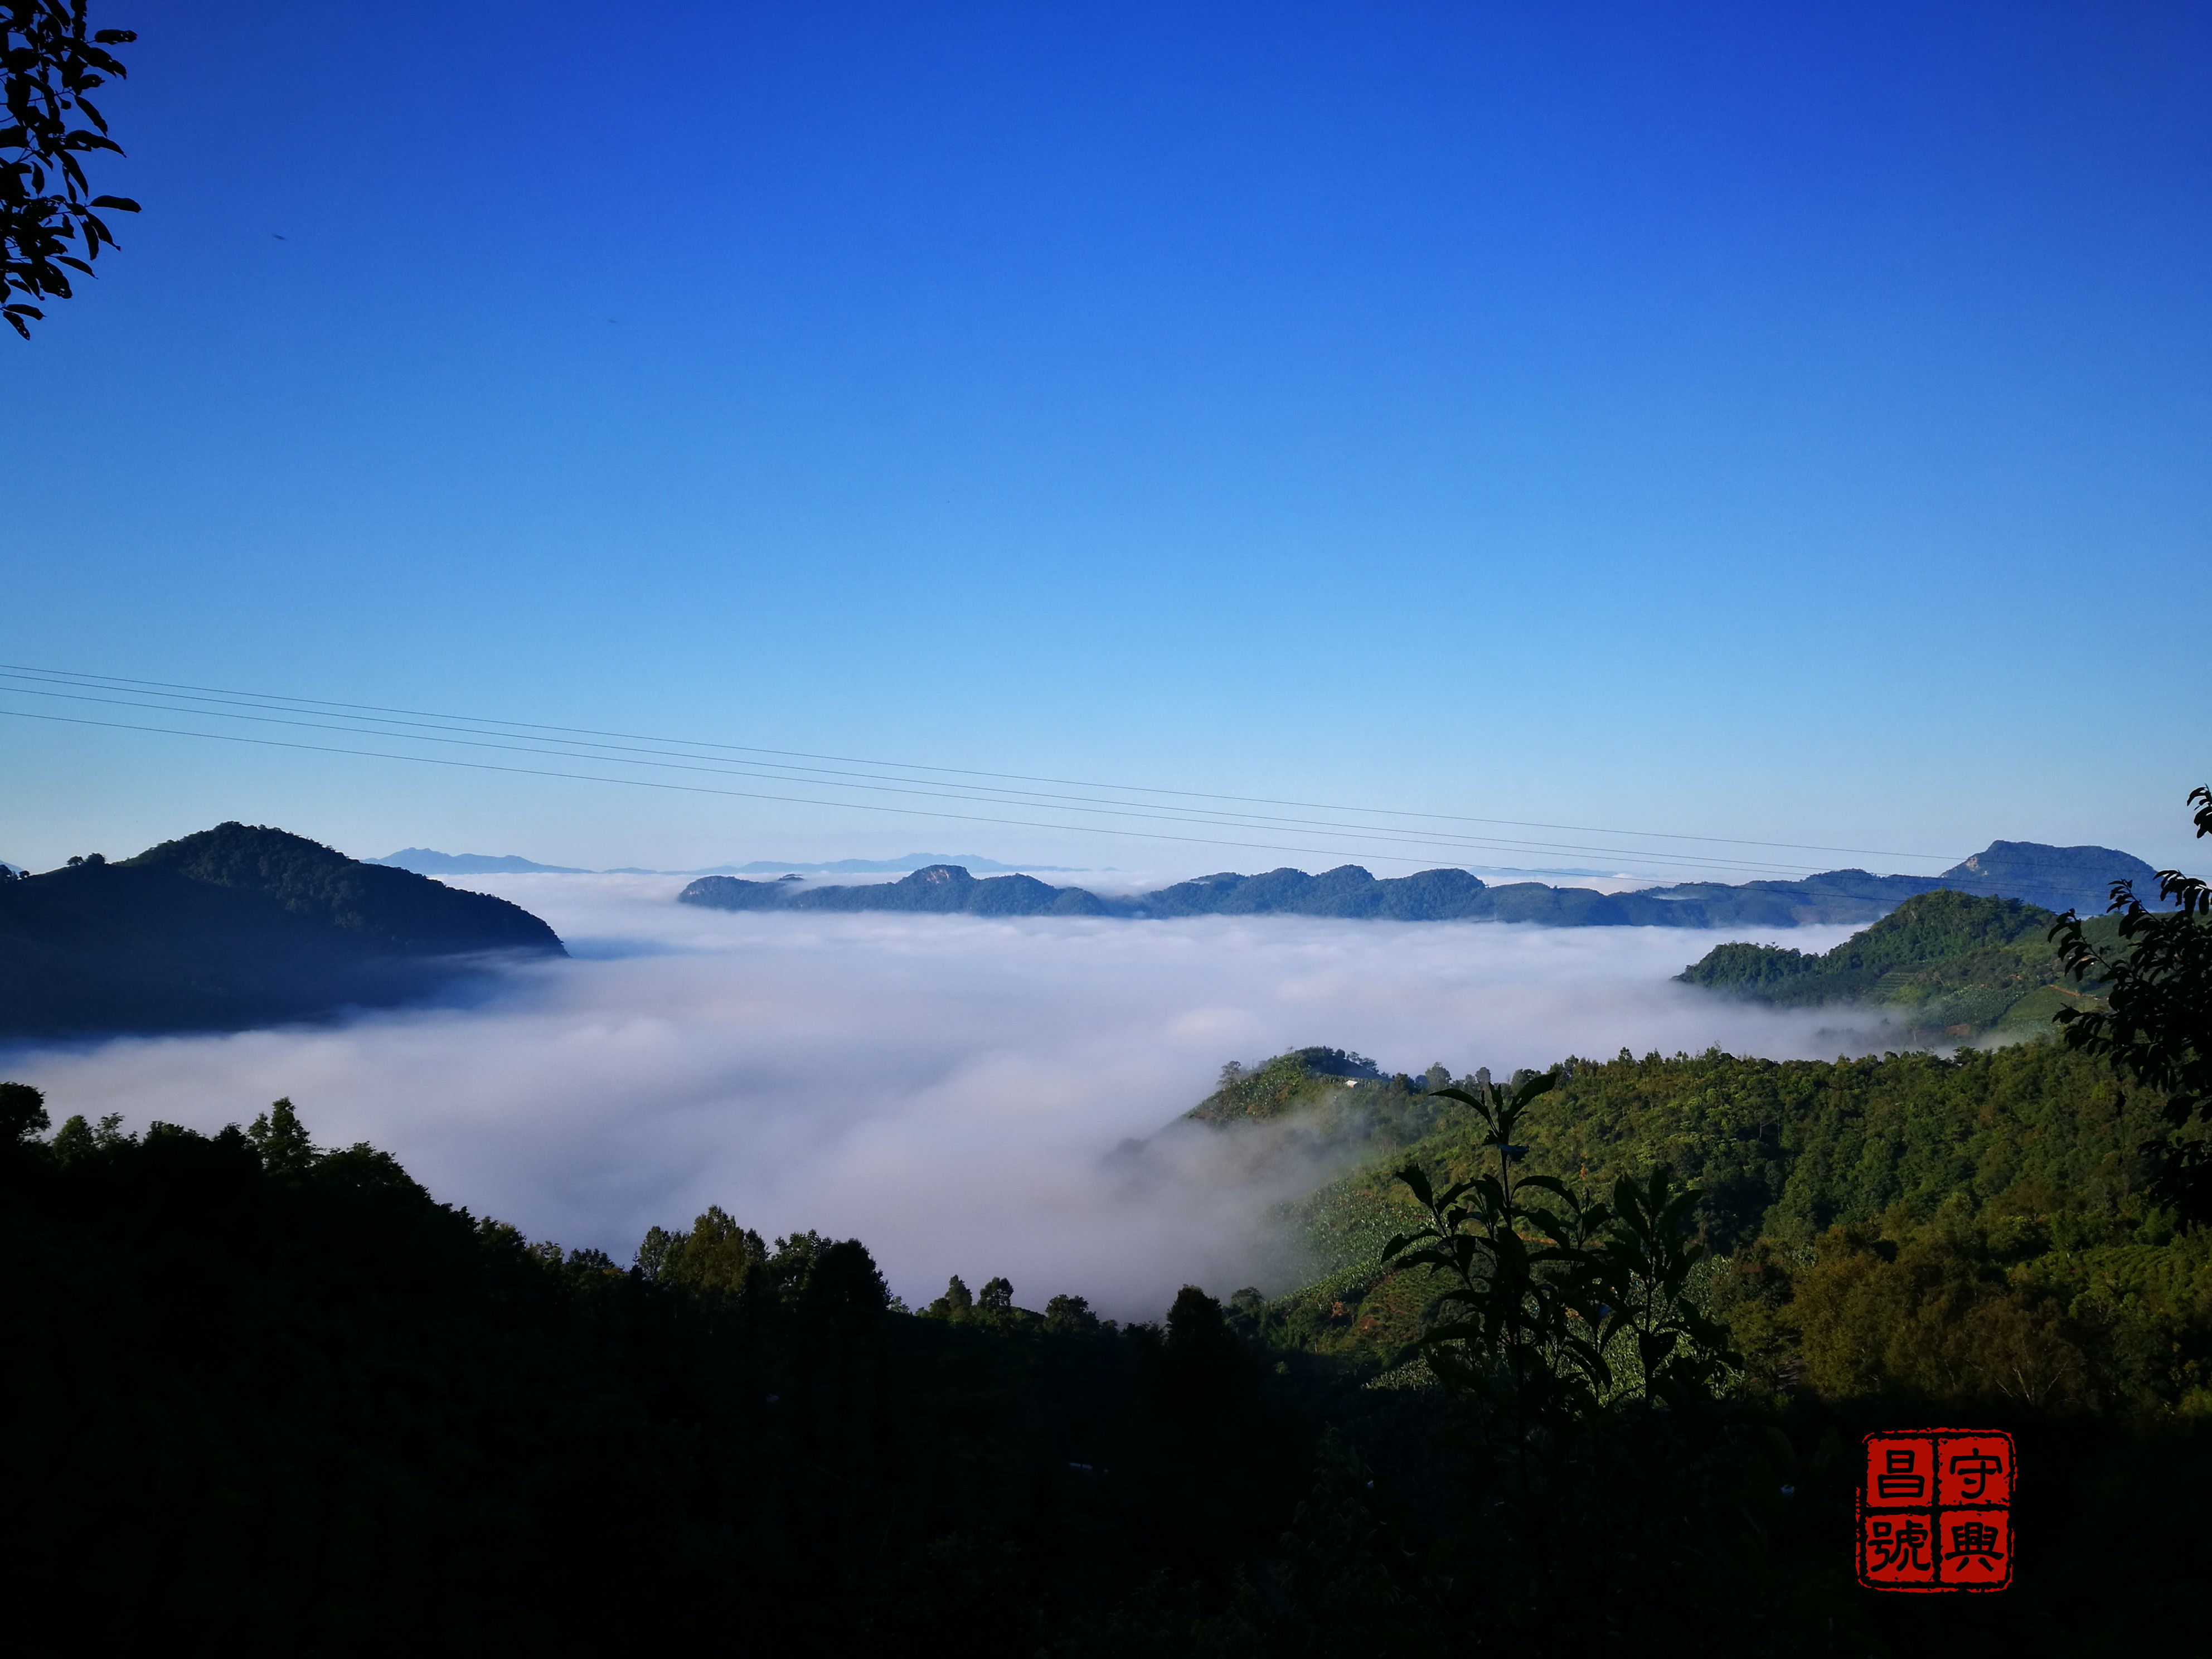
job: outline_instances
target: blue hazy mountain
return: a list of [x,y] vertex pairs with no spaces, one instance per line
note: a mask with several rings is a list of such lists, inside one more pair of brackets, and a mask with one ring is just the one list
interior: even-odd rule
[[1872,923],[1920,894],[1942,890],[2026,901],[2054,910],[2102,911],[2112,881],[2130,879],[2143,891],[2154,891],[2155,871],[2132,855],[2103,848],[2063,848],[2002,841],[1936,877],[1879,875],[1852,868],[1792,880],[1686,884],[1615,894],[1530,881],[1490,884],[1462,868],[1438,868],[1401,878],[1377,878],[1362,866],[1346,865],[1317,875],[1286,867],[1253,876],[1224,872],[1130,897],[1108,897],[1017,874],[977,879],[969,868],[947,863],[924,867],[894,883],[820,887],[711,874],[687,885],[680,902],[726,909],[880,910],[989,915],[1078,915],[1162,918],[1208,915],[1281,915],[1400,921],[1487,920],[1553,926],[1782,927]]
[[846,859],[831,862],[757,860],[742,865],[722,865],[681,873],[737,876],[785,873],[837,875],[912,872],[934,866],[953,866],[994,873],[1040,870],[1055,873],[1067,872],[1073,867],[1041,865],[1010,865],[971,854],[913,854],[890,860]]
[[0,1034],[43,1037],[105,1032],[239,1029],[323,1015],[349,1006],[390,1006],[425,994],[488,955],[565,956],[561,940],[542,920],[504,899],[447,886],[417,872],[355,860],[317,842],[277,830],[228,823],[112,864],[94,856],[54,871],[0,881]]
[[2034,843],[1998,841],[1936,878],[1942,887],[1980,896],[2014,897],[2056,911],[2074,908],[2087,914],[2105,910],[2112,881],[2127,880],[2147,904],[2157,904],[2157,871],[2137,857],[2097,846],[2060,848]]
[[577,868],[542,864],[516,855],[451,854],[424,848],[406,848],[384,857],[368,860],[362,862],[407,870],[422,875],[479,873],[592,873]]

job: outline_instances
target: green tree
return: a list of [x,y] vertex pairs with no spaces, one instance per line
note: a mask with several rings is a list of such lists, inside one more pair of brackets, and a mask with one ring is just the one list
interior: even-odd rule
[[1873,1226],[1834,1229],[1820,1242],[1818,1261],[1796,1275],[1787,1312],[1801,1343],[1802,1387],[1829,1401],[1899,1395],[1935,1406],[1996,1406],[2008,1403],[2042,1409],[2082,1408],[2090,1402],[2089,1364],[2070,1337],[2057,1299],[2033,1284],[2014,1284],[1963,1229],[1937,1226],[1904,1229],[1902,1237],[1885,1237]]
[[975,1306],[974,1297],[962,1279],[955,1273],[949,1279],[946,1291],[941,1297],[924,1309],[923,1316],[957,1322],[965,1322],[972,1316]]
[[26,340],[32,320],[44,320],[40,300],[71,297],[70,271],[89,276],[101,246],[116,246],[100,211],[137,212],[137,203],[115,195],[91,196],[81,157],[95,151],[124,152],[109,135],[106,120],[87,94],[127,71],[107,48],[136,40],[134,31],[111,29],[89,31],[86,0],[0,0],[0,75],[4,75],[5,125],[0,125],[0,315]]
[[317,1159],[317,1152],[289,1097],[274,1101],[269,1111],[258,1116],[246,1131],[246,1138],[260,1155],[264,1170],[276,1176],[297,1177],[309,1172]]
[[49,1121],[42,1092],[33,1086],[17,1082],[0,1082],[0,1149],[18,1146],[33,1139],[48,1127]]
[[[2104,1007],[2064,1007],[2055,1014],[2069,1046],[2108,1058],[2144,1084],[2165,1092],[2169,1136],[2157,1191],[2190,1219],[2212,1220],[2212,1143],[2205,1136],[2207,1109],[2212,1108],[2212,884],[2167,869],[2159,872],[2160,899],[2173,908],[2153,911],[2124,880],[2113,883],[2108,912],[2119,915],[2118,942],[2105,950],[2085,936],[2085,924],[2069,909],[2051,931],[2069,975],[2077,980],[2104,982]],[[2197,837],[2212,835],[2212,787],[2199,787],[2188,796]]]
[[54,1135],[51,1148],[58,1163],[65,1165],[89,1158],[100,1152],[126,1145],[131,1139],[121,1132],[122,1114],[114,1113],[103,1115],[96,1124],[88,1123],[82,1115],[72,1115]]
[[1016,1322],[1017,1317],[1012,1299],[1012,1288],[1010,1280],[1001,1276],[988,1280],[975,1297],[975,1315],[981,1322],[995,1326],[1006,1326]]
[[1051,1297],[1047,1304],[1044,1317],[1044,1329],[1054,1334],[1085,1334],[1099,1333],[1103,1323],[1084,1297],[1060,1293]]
[[[659,1245],[651,1274],[658,1282],[710,1296],[734,1296],[745,1289],[750,1274],[766,1267],[770,1255],[759,1233],[742,1226],[718,1206],[712,1206],[696,1219],[689,1234],[670,1235],[655,1229],[647,1234],[648,1245],[660,1233]],[[639,1255],[642,1264],[647,1252],[642,1245]]]

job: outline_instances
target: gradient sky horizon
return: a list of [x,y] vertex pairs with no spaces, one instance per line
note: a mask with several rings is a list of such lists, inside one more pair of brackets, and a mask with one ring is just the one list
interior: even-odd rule
[[[94,185],[143,201],[100,273],[0,363],[14,404],[0,544],[0,662],[1048,776],[1926,854],[1802,861],[1930,871],[1999,837],[2106,844],[2196,868],[2182,795],[2212,775],[2212,681],[2201,638],[2212,581],[2212,14],[2199,5],[769,4],[94,4],[95,22],[141,31],[105,108],[131,159],[97,167]],[[321,756],[0,717],[0,857],[43,868],[79,851],[121,854],[228,817],[283,824],[366,856],[410,843],[592,866],[877,855],[957,846],[1007,860],[1184,870],[1328,863]]]

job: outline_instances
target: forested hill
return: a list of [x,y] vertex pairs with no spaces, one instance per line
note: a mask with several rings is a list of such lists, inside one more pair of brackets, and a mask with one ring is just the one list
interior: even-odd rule
[[[1917,1038],[1966,1037],[1996,1029],[2024,1033],[2047,1029],[2057,1009],[2082,1000],[2085,988],[2069,983],[2048,933],[2057,919],[2048,909],[2015,901],[1941,890],[1913,898],[1888,916],[1822,955],[1741,941],[1718,945],[1678,977],[1684,982],[1770,1005],[1801,1006],[1853,1000],[1893,1013]],[[2098,943],[2110,942],[2118,927],[2112,919],[2092,918],[2086,926]]]
[[791,908],[814,911],[888,910],[990,915],[1109,915],[1109,903],[1081,888],[1056,888],[1030,876],[1015,874],[978,878],[959,866],[940,865],[925,867],[892,883],[805,887],[794,874],[773,881],[750,881],[731,876],[709,876],[690,882],[678,896],[681,902],[732,910]]
[[[984,1659],[1300,1659],[1378,1653],[1574,1652],[1584,1631],[1627,1630],[1652,1659],[2200,1651],[2203,1491],[2212,1462],[2212,1239],[2149,1201],[2162,1103],[2085,1055],[2045,1043],[1964,1055],[1778,1062],[1723,1054],[1568,1061],[1520,1128],[1515,1165],[1593,1192],[1665,1163],[1696,1188],[1690,1225],[1720,1256],[1683,1262],[1692,1294],[1727,1339],[1726,1370],[1650,1401],[1624,1364],[1621,1403],[1568,1401],[1550,1420],[1577,1460],[1531,1503],[1516,1473],[1546,1451],[1484,1395],[1403,1360],[1436,1307],[1440,1276],[1377,1260],[1421,1215],[1388,1169],[1413,1162],[1444,1183],[1502,1168],[1469,1108],[1345,1051],[1316,1048],[1225,1073],[1203,1114],[1226,1133],[1331,1090],[1414,1135],[1300,1206],[1338,1271],[1283,1297],[1184,1286],[1158,1322],[1115,1326],[1074,1295],[994,1276],[1021,1241],[973,1239],[974,1277],[913,1313],[891,1298],[863,1242],[799,1232],[769,1242],[720,1208],[646,1233],[629,1266],[444,1206],[372,1146],[316,1149],[289,1101],[216,1134],[71,1116],[56,1133],[39,1091],[0,1081],[0,1326],[11,1342],[10,1498],[33,1516],[16,1559],[69,1639],[15,1644],[31,1653],[210,1646],[322,1653],[385,1651],[437,1628],[460,1647],[597,1651],[727,1642],[733,1607],[757,1647],[799,1658],[945,1648]],[[1923,1597],[1863,1594],[1849,1548],[1859,1437],[1872,1428],[1973,1421],[2034,1448],[2019,1582],[1936,1627]]]
[[47,1037],[78,1033],[234,1029],[322,1014],[348,1005],[386,1006],[421,994],[455,971],[457,960],[493,952],[565,955],[560,939],[538,917],[504,899],[448,887],[408,871],[361,863],[319,843],[278,830],[228,823],[114,863],[93,857],[48,872],[0,881],[0,1035]]
[[[2212,1235],[2180,1228],[2148,1192],[2161,1128],[2160,1096],[2116,1076],[2102,1061],[2051,1042],[1942,1056],[1920,1052],[1829,1061],[1776,1061],[1719,1053],[1571,1060],[1522,1127],[1526,1170],[1604,1188],[1616,1176],[1665,1163],[1698,1189],[1700,1232],[1742,1273],[1723,1299],[1767,1298],[1818,1261],[1829,1278],[1882,1267],[1877,1248],[1932,1230],[1959,1261],[1896,1266],[1923,1275],[1919,1294],[1954,1304],[1921,1321],[1869,1307],[1860,1331],[1812,1328],[1801,1304],[1795,1323],[1808,1358],[1870,1395],[1894,1388],[2002,1397],[2010,1389],[1970,1376],[2024,1360],[2059,1393],[2105,1393],[2107,1409],[2131,1393],[2155,1411],[2212,1409]],[[1414,1139],[1387,1139],[1370,1164],[1298,1206],[1319,1254],[1339,1272],[1285,1304],[1300,1340],[1328,1350],[1386,1352],[1428,1293],[1423,1276],[1388,1274],[1375,1253],[1411,1213],[1404,1189],[1389,1172],[1411,1160],[1453,1180],[1474,1172],[1486,1157],[1475,1115],[1449,1102],[1431,1105],[1431,1127]],[[1973,1333],[1951,1325],[1982,1297],[2037,1315],[2035,1335],[1967,1354]],[[1402,1075],[1338,1090],[1381,1118],[1405,1119],[1431,1085]],[[1741,1346],[1753,1354],[1778,1335],[1745,1308]],[[1264,1076],[1297,1057],[1282,1055],[1243,1075]],[[1850,1364],[1838,1352],[1856,1343],[1865,1351]]]
[[678,895],[683,902],[728,909],[884,910],[994,915],[1063,915],[1158,918],[1211,915],[1285,915],[1415,921],[1483,920],[1555,926],[1780,927],[1874,921],[1916,896],[1942,889],[1984,896],[2003,896],[2058,909],[2103,910],[2111,882],[2125,878],[2154,890],[2155,871],[2132,855],[2100,847],[2063,848],[2000,841],[1938,877],[1911,877],[1843,869],[1792,881],[1756,881],[1738,885],[1697,883],[1617,894],[1530,882],[1490,885],[1462,869],[1447,868],[1381,879],[1352,864],[1315,875],[1287,867],[1253,876],[1223,872],[1132,897],[1105,897],[1076,887],[1056,887],[1023,874],[977,878],[957,865],[933,865],[890,884],[810,887],[790,877],[772,882],[713,875],[693,882]]

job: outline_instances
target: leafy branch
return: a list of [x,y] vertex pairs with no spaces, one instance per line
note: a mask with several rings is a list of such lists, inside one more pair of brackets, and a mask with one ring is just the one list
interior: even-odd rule
[[137,212],[136,201],[112,195],[91,196],[81,157],[95,151],[124,152],[109,133],[106,120],[87,94],[128,72],[107,48],[136,40],[135,31],[111,29],[88,32],[87,0],[0,0],[0,75],[4,75],[4,114],[0,129],[0,315],[26,340],[31,321],[46,318],[40,300],[71,297],[70,271],[89,276],[101,246],[117,246],[100,211]]
[[1527,1109],[1559,1080],[1549,1072],[1513,1087],[1446,1088],[1434,1091],[1473,1110],[1479,1121],[1486,1167],[1440,1191],[1417,1164],[1396,1173],[1428,1217],[1425,1225],[1390,1240],[1382,1261],[1426,1268],[1443,1281],[1433,1320],[1417,1346],[1446,1389],[1490,1403],[1510,1425],[1523,1489],[1533,1484],[1532,1462],[1615,1403],[1689,1405],[1740,1362],[1720,1329],[1689,1298],[1689,1278],[1705,1252],[1688,1235],[1697,1195],[1661,1166],[1641,1185],[1625,1175],[1615,1182],[1610,1202],[1596,1201],[1553,1176],[1518,1173],[1527,1151],[1518,1135]]
[[[2118,941],[2106,951],[2086,939],[2083,922],[2069,909],[2050,932],[2067,974],[2078,981],[2102,981],[2104,1006],[2063,1008],[2054,1015],[2069,1047],[2106,1057],[2142,1083],[2166,1093],[2165,1114],[2172,1132],[2157,1188],[2162,1198],[2192,1219],[2212,1219],[2212,1144],[2190,1129],[2202,1126],[2212,1104],[2212,884],[2172,869],[2158,872],[2160,901],[2172,908],[2154,911],[2136,895],[2129,880],[2113,882],[2107,914],[2118,914]],[[2212,836],[2212,787],[2198,787],[2189,796],[2197,836]]]

